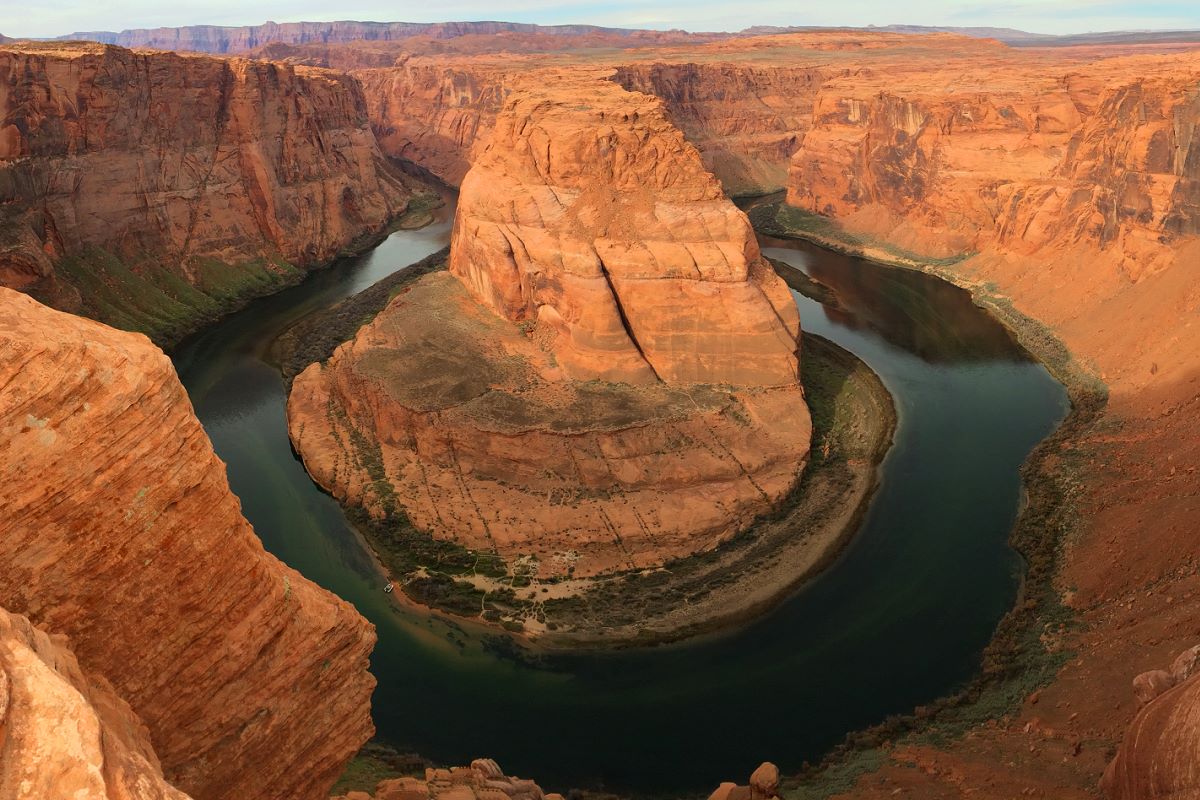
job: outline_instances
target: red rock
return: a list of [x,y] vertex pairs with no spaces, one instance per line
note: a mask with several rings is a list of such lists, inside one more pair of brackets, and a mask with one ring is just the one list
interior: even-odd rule
[[[212,296],[245,295],[244,275],[282,274],[284,262],[301,268],[324,264],[363,236],[379,231],[406,206],[409,193],[379,151],[369,127],[364,98],[356,81],[332,72],[252,61],[133,52],[108,45],[23,43],[0,46],[0,202],[0,285],[29,290],[67,310],[84,310],[107,321],[157,332],[166,325],[159,316],[198,314],[160,274],[164,272]],[[146,277],[150,284],[114,298],[127,282],[123,269]],[[162,332],[162,339],[177,337],[187,325]]]
[[665,117],[661,102],[581,70],[564,74],[537,73],[508,98],[488,145],[463,182],[451,253],[450,270],[462,279],[477,300],[512,322],[530,322],[553,337],[552,350],[568,377],[637,383],[719,383],[761,386],[795,385],[797,378],[798,313],[785,285],[762,259],[745,216],[729,202],[692,147]]
[[349,606],[266,554],[229,489],[225,468],[215,454],[167,357],[144,337],[46,308],[25,295],[0,288],[0,506],[5,510],[0,545],[0,606],[29,617],[39,626],[68,634],[83,669],[107,680],[145,723],[168,781],[198,798],[322,798],[350,758],[373,731],[368,707],[374,680],[367,671],[374,630]]
[[1133,682],[1133,692],[1139,706],[1143,706],[1174,686],[1176,682],[1170,673],[1163,670],[1155,670],[1137,675]]
[[27,618],[0,610],[0,780],[0,798],[28,799],[87,798],[91,800],[187,800],[187,796],[166,783],[145,726],[104,679],[84,673],[63,636],[51,636],[34,627]]
[[750,778],[750,785],[754,797],[758,800],[762,800],[778,796],[779,782],[780,777],[778,768],[772,763],[764,761],[752,774]]

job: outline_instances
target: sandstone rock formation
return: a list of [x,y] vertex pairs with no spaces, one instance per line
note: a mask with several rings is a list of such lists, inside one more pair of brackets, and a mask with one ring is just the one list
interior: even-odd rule
[[528,81],[539,88],[515,93],[502,111],[488,145],[463,183],[449,265],[478,301],[509,321],[534,323],[555,341],[549,345],[567,377],[582,380],[782,386],[796,384],[799,316],[788,289],[763,260],[746,217],[725,198],[717,181],[703,167],[696,151],[666,118],[660,102],[646,95],[626,91],[599,75],[580,70],[567,75],[537,74]]
[[413,161],[454,187],[460,185],[476,155],[486,144],[509,89],[512,73],[499,65],[487,65],[446,63],[443,59],[413,58],[391,69],[361,70],[353,73],[363,86],[371,124],[382,151],[391,157]]
[[144,725],[105,680],[84,674],[64,637],[47,635],[23,617],[0,610],[0,798],[6,800],[87,798],[91,800],[188,800],[165,781]]
[[564,800],[561,794],[545,793],[534,781],[506,776],[496,762],[490,759],[476,759],[467,767],[427,769],[424,780],[413,777],[384,780],[379,783],[373,795],[358,790],[330,800]]
[[790,293],[761,257],[745,216],[723,197],[719,185],[652,97],[625,91],[601,73],[538,73],[511,93],[488,145],[464,181],[447,274],[430,276],[397,298],[325,364],[312,365],[296,379],[289,402],[290,433],[311,474],[337,497],[382,519],[400,508],[419,528],[470,549],[497,552],[508,562],[531,559],[538,574],[587,576],[656,565],[713,547],[777,504],[795,484],[807,454],[811,425],[798,380],[799,315]]
[[778,769],[773,763],[764,762],[750,775],[749,785],[740,785],[730,782],[721,783],[717,789],[710,795],[709,800],[771,800],[779,797],[780,774]]
[[[1200,773],[1196,756],[1200,749],[1200,645],[1186,651],[1176,658],[1169,670],[1159,670],[1139,676],[1134,682],[1135,693],[1142,708],[1134,719],[1116,757],[1107,769],[1102,782],[1106,794],[1113,800],[1171,800],[1200,796]],[[1150,684],[1156,686],[1152,692],[1142,688]]]
[[268,555],[240,512],[239,504],[167,358],[145,338],[43,307],[23,294],[0,288],[0,506],[5,510],[0,526],[0,606],[27,616],[42,628],[68,635],[85,672],[106,679],[144,722],[169,782],[197,798],[319,798],[348,760],[372,732],[368,701],[375,682],[366,669],[374,631],[353,609]]
[[377,148],[367,120],[364,98],[356,81],[332,72],[249,61],[134,52],[102,45],[17,43],[0,50],[0,285],[29,291],[57,306],[172,341],[202,318],[299,275],[298,268],[323,264],[362,238],[380,230],[407,205],[408,191]]

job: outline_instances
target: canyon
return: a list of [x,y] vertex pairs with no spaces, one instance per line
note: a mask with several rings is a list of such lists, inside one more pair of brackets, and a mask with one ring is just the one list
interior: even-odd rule
[[314,478],[339,498],[383,518],[399,511],[432,537],[525,563],[534,574],[583,577],[655,566],[717,546],[777,505],[793,487],[805,463],[812,428],[798,373],[799,314],[785,285],[762,259],[745,216],[733,206],[655,100],[584,73],[536,73],[509,95],[486,148],[463,181],[446,274],[431,275],[403,291],[326,362],[312,365],[296,378],[287,410],[292,439]]
[[399,173],[382,156],[368,127],[363,95],[356,81],[328,71],[248,61],[135,52],[105,45],[18,43],[0,49],[0,224],[0,286],[22,289],[57,307],[148,334],[159,343],[169,344],[248,299],[298,281],[305,272],[378,235],[405,208],[412,194]]
[[[1129,46],[1011,50],[994,41],[883,32],[808,32],[700,42],[680,39],[596,54],[493,55],[481,39],[449,52],[317,42],[298,28],[262,53],[291,63],[140,53],[93,44],[4,44],[0,51],[0,181],[6,241],[0,244],[0,283],[168,342],[195,322],[163,318],[162,303],[191,286],[226,303],[246,295],[215,278],[253,262],[263,291],[385,229],[413,193],[385,159],[406,159],[464,190],[451,268],[403,294],[295,389],[292,435],[316,479],[340,497],[380,514],[388,496],[369,466],[322,440],[382,429],[399,432],[379,456],[395,492],[427,458],[445,471],[427,486],[462,494],[458,470],[534,472],[525,436],[562,442],[541,420],[515,433],[468,404],[488,393],[513,397],[534,385],[542,403],[574,415],[581,397],[557,391],[601,377],[637,386],[616,403],[650,397],[682,433],[673,452],[643,437],[631,451],[702,498],[743,520],[782,495],[808,445],[805,434],[766,444],[760,395],[800,395],[784,341],[799,335],[743,221],[719,195],[787,190],[774,222],[798,236],[947,277],[1021,329],[1039,355],[1062,343],[1072,356],[1050,366],[1108,402],[1050,455],[1077,519],[1057,553],[1051,590],[1075,624],[1038,619],[1035,638],[1063,659],[994,718],[938,745],[905,739],[881,753],[845,796],[1091,797],[1108,764],[1114,797],[1156,797],[1146,783],[1195,749],[1196,678],[1179,679],[1140,710],[1129,681],[1194,646],[1199,595],[1192,542],[1200,464],[1197,259],[1196,53]],[[146,340],[51,311],[2,288],[4,506],[18,511],[2,544],[13,568],[0,577],[0,606],[70,640],[81,667],[37,675],[48,693],[89,695],[102,677],[145,724],[155,757],[140,734],[112,744],[155,784],[164,778],[193,796],[319,796],[368,732],[370,631],[351,609],[262,553],[168,365]],[[471,357],[487,383],[440,385],[434,408],[386,380],[379,353],[404,346],[446,359]],[[685,336],[690,354],[708,347],[659,296],[638,296],[638,268],[649,263],[685,296],[703,291],[707,324],[754,331],[730,351],[680,359],[673,343]],[[725,457],[705,464],[691,423],[727,438],[744,413],[743,445],[761,458],[725,496],[706,487]],[[599,548],[577,563],[580,573],[659,563],[696,545],[649,535],[616,561],[608,528],[589,524]],[[127,43],[236,50],[262,47],[271,33],[138,35]],[[470,529],[468,544],[527,550],[514,531],[478,516],[443,524]],[[59,649],[18,618],[4,632],[6,660]],[[414,336],[408,321],[432,310],[465,322],[459,339]],[[492,486],[488,509],[523,508],[523,496],[565,484],[529,476],[526,487]],[[436,530],[438,501],[413,494],[399,499],[418,524]],[[678,525],[714,541],[729,533],[690,505]],[[608,219],[615,197],[583,191],[590,184],[622,187],[638,204]],[[618,419],[590,436],[612,449],[629,424]],[[692,385],[712,381],[758,388],[699,397]],[[704,259],[672,238],[699,225]],[[514,374],[488,373],[501,358],[524,362]],[[1195,791],[1184,772],[1161,793]],[[161,256],[161,275],[128,260]],[[554,513],[591,514],[596,499]],[[116,275],[135,289],[112,296]],[[631,232],[648,244],[631,257]],[[212,719],[213,695],[228,715]]]

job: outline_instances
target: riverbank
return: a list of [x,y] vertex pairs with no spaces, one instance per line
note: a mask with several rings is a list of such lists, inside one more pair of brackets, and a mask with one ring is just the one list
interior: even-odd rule
[[1054,583],[1060,572],[1062,547],[1080,532],[1083,524],[1078,505],[1083,491],[1082,469],[1095,456],[1086,440],[1099,423],[1107,400],[1107,388],[1087,365],[1079,363],[1050,328],[1018,311],[994,286],[966,279],[951,268],[966,258],[926,259],[844,232],[834,220],[786,206],[782,201],[765,198],[747,208],[755,229],[771,237],[809,241],[821,247],[883,265],[926,272],[970,292],[973,302],[991,315],[1067,389],[1072,408],[1057,430],[1035,448],[1021,470],[1026,497],[1009,542],[1026,563],[1022,586],[1014,607],[1001,621],[983,655],[979,674],[964,687],[908,714],[893,716],[881,724],[851,734],[819,764],[786,782],[785,798],[821,798],[852,790],[859,777],[886,764],[891,751],[900,746],[940,748],[978,726],[990,724],[1020,708],[1021,703],[1050,682],[1072,654],[1063,647],[1064,633],[1076,623],[1075,614],[1065,605]]
[[98,247],[83,255],[63,259],[56,268],[74,284],[86,290],[85,315],[119,328],[145,334],[162,349],[172,349],[189,336],[203,330],[243,308],[256,299],[276,293],[300,283],[310,274],[330,267],[340,259],[367,252],[396,231],[417,228],[432,220],[432,210],[443,202],[435,190],[418,179],[406,174],[403,179],[413,194],[405,211],[377,230],[367,231],[345,246],[334,258],[313,266],[298,266],[280,258],[262,258],[233,265],[214,258],[201,259],[194,266],[196,280],[191,284],[158,262],[131,264]]
[[[855,356],[821,337],[805,336],[801,358],[802,379],[813,418],[813,450],[803,478],[778,509],[718,548],[651,569],[590,578],[541,579],[522,563],[506,563],[494,554],[471,551],[418,530],[399,508],[379,520],[352,506],[346,509],[379,560],[385,577],[397,587],[394,599],[505,632],[540,651],[637,645],[675,641],[734,625],[761,613],[786,598],[797,585],[830,563],[854,532],[876,486],[878,466],[891,443],[896,421],[893,399],[875,374]],[[339,344],[350,339],[411,281],[444,266],[443,250],[325,311],[306,318],[280,336],[272,348],[273,358],[288,382],[310,363],[327,359]],[[374,465],[373,449],[357,441],[360,460]],[[388,481],[379,463],[371,476],[380,486]]]

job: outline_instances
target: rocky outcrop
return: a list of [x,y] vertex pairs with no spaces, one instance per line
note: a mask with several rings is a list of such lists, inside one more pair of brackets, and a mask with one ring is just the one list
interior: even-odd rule
[[428,277],[400,296],[325,363],[312,365],[295,379],[287,410],[292,440],[316,481],[344,502],[386,520],[399,512],[437,539],[496,554],[537,574],[580,577],[652,566],[710,548],[739,531],[785,496],[796,480],[808,449],[810,427],[803,395],[797,385],[770,388],[682,387],[567,380],[532,330],[528,334],[476,304],[459,282],[444,272]]
[[1200,645],[1179,655],[1168,670],[1158,670],[1140,675],[1134,681],[1134,691],[1141,709],[1134,719],[1116,756],[1104,775],[1101,786],[1112,800],[1170,800],[1200,796],[1200,774],[1197,770],[1197,753],[1200,748]]
[[331,800],[563,800],[562,795],[544,792],[534,781],[506,776],[496,762],[490,759],[476,759],[467,767],[456,767],[448,769],[427,769],[423,780],[415,777],[409,777],[380,781],[373,795],[360,791],[354,791]]
[[489,144],[464,180],[449,265],[478,301],[511,322],[536,324],[567,377],[582,380],[782,386],[797,384],[798,312],[786,286],[763,260],[746,217],[729,202],[695,150],[665,117],[661,102],[581,71],[530,76],[525,90],[513,94],[498,119]]
[[710,795],[709,800],[771,800],[779,797],[780,779],[779,769],[772,763],[764,762],[750,775],[749,785],[740,785],[730,782],[723,783]]
[[0,610],[0,798],[54,800],[83,797],[92,800],[187,800],[186,796],[165,782],[145,726],[105,680],[84,674],[64,637],[49,635],[33,626],[27,618]]
[[653,97],[626,92],[599,72],[530,75],[506,101],[488,145],[463,182],[449,263],[451,274],[429,276],[398,297],[324,364],[314,364],[296,378],[289,402],[289,431],[311,474],[337,497],[384,520],[398,512],[436,538],[498,555],[538,574],[582,577],[653,566],[711,548],[737,533],[788,495],[806,459],[812,426],[798,381],[798,312],[788,289],[762,259],[745,216],[733,206]]
[[144,722],[169,782],[197,798],[317,798],[328,789],[346,762],[373,731],[368,706],[374,681],[366,669],[374,631],[353,609],[268,555],[242,515],[226,476],[167,358],[145,338],[43,307],[23,294],[0,288],[0,507],[5,508],[0,541],[0,606],[27,616],[41,628],[67,634],[85,672],[106,679]]
[[299,269],[325,263],[356,242],[382,229],[405,207],[409,192],[378,150],[368,124],[364,97],[356,81],[328,71],[249,61],[134,52],[102,45],[17,43],[0,50],[0,285],[27,290],[55,305],[170,341],[201,319],[298,276]]

